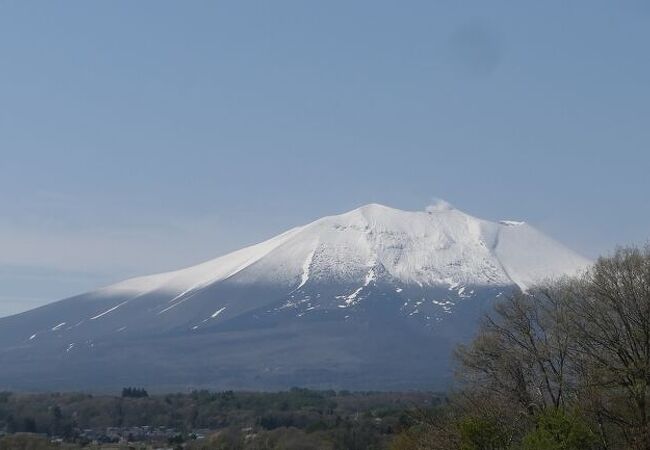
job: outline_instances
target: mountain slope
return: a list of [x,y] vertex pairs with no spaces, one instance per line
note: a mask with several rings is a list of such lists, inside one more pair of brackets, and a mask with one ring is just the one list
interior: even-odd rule
[[126,383],[165,387],[201,386],[229,388],[279,388],[294,385],[364,388],[403,388],[441,385],[449,374],[449,353],[454,344],[471,336],[477,319],[495,297],[516,287],[525,289],[538,280],[581,271],[589,262],[523,222],[506,221],[498,223],[477,219],[443,203],[424,212],[408,212],[373,204],[340,215],[327,217],[289,231],[271,239],[187,269],[130,280],[5,319],[0,319],[0,365],[10,368],[0,373],[0,388],[56,388],[60,389],[116,387]]
[[589,262],[523,222],[504,221],[496,223],[475,218],[450,207],[424,212],[406,212],[375,204],[371,204],[338,216],[326,217],[305,226],[296,228],[264,242],[184,270],[129,280],[107,288],[108,291],[129,291],[140,293],[155,290],[182,293],[233,277],[243,271],[247,271],[241,282],[264,282],[302,285],[311,277],[343,281],[364,279],[370,269],[382,265],[392,277],[401,282],[433,285],[454,283],[479,284],[516,284],[525,289],[527,285],[539,280],[580,270]]

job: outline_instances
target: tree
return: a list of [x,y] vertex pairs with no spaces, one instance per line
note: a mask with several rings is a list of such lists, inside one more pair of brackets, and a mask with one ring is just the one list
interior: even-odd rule
[[564,405],[568,392],[573,388],[571,374],[571,353],[573,349],[573,340],[569,312],[571,297],[566,294],[570,280],[535,287],[526,293],[519,291],[513,293],[495,306],[493,314],[487,316],[481,325],[477,338],[468,346],[461,346],[456,353],[461,365],[461,378],[470,385],[503,397],[511,398],[525,411],[532,414],[535,409],[558,408]]
[[459,426],[460,432],[461,450],[507,450],[510,446],[510,438],[509,434],[498,422],[481,418],[467,418],[461,422]]
[[586,450],[593,449],[597,442],[596,436],[589,428],[578,414],[573,413],[571,414],[561,410],[555,409],[549,409],[542,412],[537,418],[537,425],[536,429],[527,434],[523,440],[523,450]]
[[[513,405],[537,423],[532,439],[539,443],[548,436],[549,428],[540,427],[540,415],[557,414],[555,425],[561,424],[568,411],[579,409],[584,421],[598,437],[600,448],[650,450],[650,248],[619,248],[612,256],[600,258],[589,271],[579,278],[556,281],[532,288],[527,292],[516,292],[496,305],[493,313],[485,319],[475,340],[469,345],[460,348],[457,353],[466,392],[473,392],[477,399],[504,399],[512,405],[503,410],[504,414],[512,414]],[[550,440],[544,445],[565,445]],[[475,406],[470,404],[466,411],[472,411]]]
[[63,416],[61,409],[58,405],[51,408],[51,420],[50,435],[57,435],[60,433]]
[[122,397],[127,398],[143,398],[148,397],[148,393],[147,392],[144,388],[126,387],[122,389]]
[[598,401],[599,411],[608,420],[620,426],[630,445],[645,450],[650,450],[650,398],[650,247],[642,248],[619,248],[612,257],[600,258],[578,286],[574,295],[582,300],[573,304],[573,316],[577,330],[577,348],[582,369],[582,377],[586,386],[609,397]]

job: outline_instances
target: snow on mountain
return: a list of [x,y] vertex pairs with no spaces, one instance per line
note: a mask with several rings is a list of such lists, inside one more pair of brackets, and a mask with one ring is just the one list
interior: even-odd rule
[[172,292],[182,295],[213,283],[238,276],[237,281],[243,283],[273,283],[300,288],[310,281],[356,282],[362,285],[380,269],[384,275],[398,282],[423,286],[448,285],[504,285],[515,284],[524,289],[536,282],[566,274],[573,275],[589,265],[589,261],[551,239],[524,222],[509,221],[493,222],[476,218],[443,203],[422,212],[403,211],[377,204],[370,204],[340,215],[325,217],[304,226],[295,228],[266,241],[186,269],[128,280],[106,288],[108,292],[123,291],[139,294],[157,290]]
[[401,211],[374,203],[343,214],[325,217],[257,244],[186,269],[131,279],[99,290],[56,302],[0,321],[0,389],[80,389],[113,388],[128,385],[164,386],[174,389],[199,386],[223,389],[282,389],[294,386],[371,389],[441,388],[450,378],[453,347],[473,336],[478,320],[499,296],[517,287],[524,289],[547,278],[574,274],[588,267],[590,262],[521,221],[490,222],[465,214],[443,201],[420,212]]

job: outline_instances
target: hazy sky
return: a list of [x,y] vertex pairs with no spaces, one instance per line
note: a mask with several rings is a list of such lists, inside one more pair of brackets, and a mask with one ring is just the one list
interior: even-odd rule
[[650,6],[646,1],[332,1],[192,1],[30,2],[0,1],[0,316],[131,276],[186,266],[271,236],[290,227],[374,201],[405,209],[422,209],[436,196],[484,219],[523,219],[589,257],[621,244],[646,242],[650,234]]

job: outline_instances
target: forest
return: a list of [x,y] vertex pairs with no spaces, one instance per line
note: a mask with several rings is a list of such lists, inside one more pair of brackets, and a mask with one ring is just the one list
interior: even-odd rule
[[388,448],[395,435],[413,425],[417,411],[429,410],[444,402],[444,396],[424,392],[402,393],[322,391],[295,388],[285,392],[219,392],[197,391],[186,394],[150,395],[144,388],[125,387],[120,395],[95,395],[76,393],[50,393],[32,394],[0,393],[0,430],[4,430],[5,436],[0,438],[0,449],[29,448],[153,448],[228,449],[353,449]]

